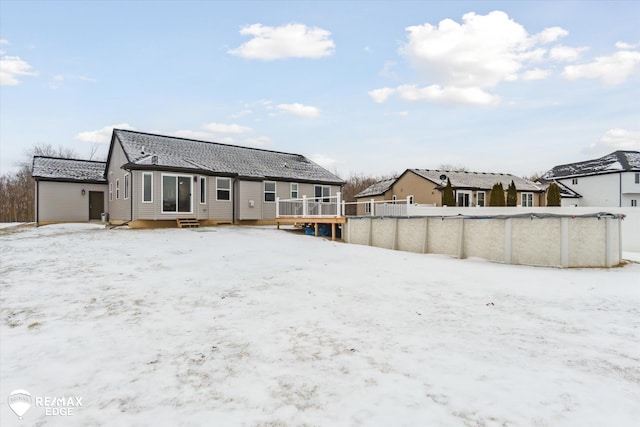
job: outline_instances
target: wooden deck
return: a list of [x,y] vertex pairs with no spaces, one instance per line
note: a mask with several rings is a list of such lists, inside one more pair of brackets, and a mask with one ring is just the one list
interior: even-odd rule
[[336,224],[342,224],[346,223],[346,217],[278,217],[276,220],[277,228],[279,229],[281,224],[286,225],[295,225],[304,226],[313,224],[315,231],[315,236],[318,237],[319,224],[331,224],[331,239],[336,240]]

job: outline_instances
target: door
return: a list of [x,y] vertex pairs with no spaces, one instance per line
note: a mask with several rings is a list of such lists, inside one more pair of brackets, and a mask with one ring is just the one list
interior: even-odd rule
[[462,207],[469,207],[470,205],[470,199],[471,193],[466,191],[458,191],[457,194],[457,206]]
[[104,192],[89,191],[89,220],[101,220],[101,215],[103,211],[104,207]]

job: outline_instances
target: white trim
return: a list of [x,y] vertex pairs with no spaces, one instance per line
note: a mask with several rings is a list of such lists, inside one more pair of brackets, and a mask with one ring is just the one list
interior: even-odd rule
[[120,192],[120,183],[119,179],[116,179],[116,200],[119,200]]
[[[231,200],[231,178],[225,177],[216,177],[216,201],[230,202]],[[227,199],[222,199],[218,198],[218,191],[227,191],[229,196]],[[226,180],[228,183],[228,188],[219,188],[218,183],[221,180]]]
[[[142,203],[149,204],[149,203],[153,203],[153,173],[151,172],[143,172],[142,175],[142,196],[141,194]],[[146,201],[145,200],[144,198],[145,194],[145,176],[150,176],[150,200]]]
[[113,201],[113,182],[112,182],[110,183],[109,184],[109,201]]
[[[189,175],[168,173],[161,173],[161,194],[160,198],[161,208],[161,214],[171,214],[175,215],[186,214],[193,214],[193,175]],[[176,200],[176,211],[164,211],[164,176],[171,177],[176,177],[176,192],[175,196]],[[178,193],[178,178],[187,178],[190,186],[190,211],[186,212],[182,211],[178,211],[179,202]]]
[[[331,186],[329,185],[314,185],[314,200],[316,199],[320,199],[323,203],[327,203],[330,202],[331,192]],[[317,188],[321,188],[320,192],[320,196],[316,196],[316,190]],[[328,188],[328,195],[324,195],[324,188]]]
[[124,176],[124,200],[128,200],[129,198],[129,186],[130,180],[129,173],[125,173]]
[[[533,207],[534,203],[533,194],[532,192],[522,192],[521,195],[521,206],[524,207]],[[528,204],[525,205],[525,195],[528,196],[530,196],[530,205]]]
[[[290,198],[295,199],[293,198],[298,198],[299,192],[299,184],[297,183],[290,183]],[[295,184],[295,197],[294,195],[294,191],[293,187]]]
[[[200,189],[199,187],[200,192],[199,196],[200,204],[202,205],[206,205],[207,201],[207,177],[205,176],[200,176],[199,179],[199,183]],[[203,194],[204,196],[204,202],[203,199]]]
[[[263,181],[263,202],[266,203],[275,203],[276,201],[277,187],[277,183],[274,181]],[[273,183],[274,187],[274,191],[267,191],[266,188],[266,184],[270,183],[268,184]],[[274,201],[270,201],[266,200],[266,195],[269,194],[273,194]]]
[[[470,190],[456,190],[455,199],[456,197],[456,206],[459,207],[471,207],[473,203],[472,204],[473,198],[473,192]],[[459,196],[462,195],[467,195],[468,197],[468,204],[465,206],[459,204]]]

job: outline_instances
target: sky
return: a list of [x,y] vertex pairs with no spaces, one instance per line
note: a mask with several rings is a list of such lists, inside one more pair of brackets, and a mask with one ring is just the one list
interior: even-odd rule
[[599,157],[619,149],[640,150],[640,1],[540,1],[536,2],[394,1],[283,2],[169,1],[0,1],[0,173],[11,172],[37,143],[74,149],[80,158],[105,158],[113,127],[303,154],[344,178],[357,174],[383,176],[414,168],[434,169],[444,165],[463,166],[472,171],[509,173],[526,176],[551,169],[555,165]]

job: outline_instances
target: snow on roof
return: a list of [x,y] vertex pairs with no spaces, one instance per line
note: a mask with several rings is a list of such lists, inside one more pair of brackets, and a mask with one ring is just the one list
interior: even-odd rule
[[368,187],[354,196],[356,198],[368,197],[373,196],[381,195],[388,191],[396,180],[398,178],[391,178],[389,179],[381,180]]
[[106,162],[51,157],[35,156],[33,160],[32,176],[35,178],[66,181],[76,181],[105,182],[104,174],[106,166]]
[[550,180],[561,178],[601,174],[622,171],[640,171],[640,152],[636,151],[625,151],[619,150],[602,157],[595,159],[579,162],[555,166],[543,175],[541,179]]
[[129,161],[129,167],[151,168],[155,166],[165,168],[188,169],[260,179],[275,178],[290,180],[305,181],[342,185],[344,181],[302,155],[210,142],[124,130],[114,129],[114,134],[120,142]]
[[409,169],[410,171],[439,185],[445,186],[448,178],[453,188],[468,189],[477,189],[490,190],[497,183],[502,183],[505,191],[513,180],[517,190],[537,192],[544,191],[541,187],[530,181],[514,175],[499,173],[473,172],[464,172],[422,169]]

